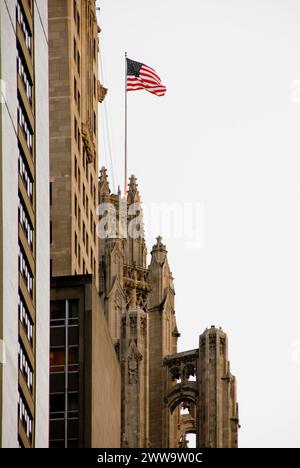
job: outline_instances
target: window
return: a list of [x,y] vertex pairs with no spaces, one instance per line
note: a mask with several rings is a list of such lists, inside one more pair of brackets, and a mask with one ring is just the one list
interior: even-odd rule
[[94,111],[94,133],[96,136],[96,115]]
[[79,207],[78,210],[78,225],[80,231],[81,225],[81,211]]
[[[66,362],[66,354],[65,347],[61,347],[57,348],[51,348],[50,353],[50,372],[63,372]],[[68,371],[77,370],[79,362],[78,353],[78,346],[69,346],[68,359]]]
[[49,187],[49,193],[50,203],[50,207],[52,204],[52,182],[50,182]]
[[76,142],[77,142],[77,138],[78,128],[76,117],[74,117],[74,137]]
[[79,154],[81,153],[81,135],[78,127],[77,141],[77,145]]
[[24,85],[27,97],[32,106],[33,87],[29,72],[23,54],[21,50],[21,46],[17,42],[17,67],[18,73],[21,78]]
[[80,74],[80,55],[78,51],[77,53],[77,69],[79,76]]
[[81,98],[80,93],[78,90],[77,99],[77,105],[79,114],[80,116],[81,108]]
[[93,45],[93,55],[95,61],[96,59],[96,41],[94,38]]
[[[50,381],[50,414],[50,447],[64,446],[63,442],[65,424],[67,423],[68,442],[68,446],[73,444],[76,437],[78,438],[78,416],[79,400],[78,396],[79,380],[79,303],[78,299],[68,299],[66,300],[51,301],[50,308]],[[66,372],[68,370],[69,382],[67,390],[64,385],[64,380]],[[65,415],[66,410],[68,412],[66,422]],[[64,339],[67,332],[67,340]],[[68,347],[65,345],[68,341]]]
[[50,246],[52,243],[52,221],[50,221]]
[[[26,189],[27,194],[31,202],[33,202],[33,179],[31,175],[26,159],[20,146],[18,148],[19,152],[18,157],[18,168],[19,174],[23,181]],[[50,182],[50,197],[52,192],[51,190],[52,186]],[[51,197],[50,199],[50,205],[51,203]]]
[[[58,412],[64,413],[65,407],[65,397],[64,393],[56,393],[50,395],[50,413],[52,417],[53,413],[60,413]],[[63,414],[60,416],[62,417],[65,415]],[[52,351],[51,354],[53,354]]]
[[24,36],[26,46],[30,54],[31,54],[32,50],[32,37],[28,23],[23,8],[21,4],[22,3],[18,1],[17,6],[17,21],[19,24]]
[[80,35],[80,16],[78,12],[77,13],[77,31],[79,37]]
[[78,246],[78,263],[80,269],[81,259],[81,248],[79,243]]
[[93,83],[93,89],[95,99],[96,97],[96,79],[94,75],[93,81],[94,85]]
[[78,396],[78,392],[69,392],[68,397],[68,408],[70,412],[78,412],[79,403]]
[[28,340],[31,345],[33,344],[33,323],[29,313],[25,302],[21,293],[19,291],[18,300],[18,310],[19,320],[23,327],[26,333]]
[[77,104],[77,85],[76,78],[74,78],[74,99]]
[[74,47],[73,51],[74,57],[74,61],[76,64],[77,56],[77,49],[76,40],[74,37]]
[[32,440],[32,425],[33,419],[31,415],[30,411],[23,396],[22,392],[19,388],[18,397],[18,416],[24,427],[26,434],[30,441]]
[[78,203],[76,193],[74,196],[74,208],[76,219],[77,217],[78,207]]
[[75,156],[74,171],[75,178],[77,181],[77,169],[78,167],[76,154]]
[[81,189],[81,175],[79,167],[78,169],[78,189],[79,193]]
[[75,23],[76,23],[77,15],[77,11],[76,0],[74,0],[73,3],[73,14]]
[[[66,300],[59,300],[57,301],[51,301],[50,308],[50,316],[51,326],[59,323],[63,324],[66,316]],[[77,323],[79,318],[78,299],[68,299],[69,313],[69,320],[71,319]]]
[[33,373],[32,368],[29,362],[28,356],[23,347],[19,341],[18,348],[18,363],[19,369],[23,375],[25,379],[27,386],[31,393],[32,393],[33,383]]
[[93,179],[91,174],[90,176],[90,191],[91,197],[93,194]]
[[33,145],[33,132],[27,116],[23,105],[19,97],[18,98],[18,110],[17,108],[18,122],[20,127],[23,131],[25,136],[27,145],[31,153],[32,153]]
[[19,195],[18,202],[18,219],[21,226],[26,236],[29,247],[30,245],[31,251],[33,248],[33,228],[26,208],[25,205],[20,197],[20,193]]
[[86,233],[86,252],[88,256],[89,248],[89,240],[88,233]]
[[84,244],[85,242],[85,237],[86,231],[84,222],[83,221],[83,226],[82,237]]
[[65,360],[65,349],[63,346],[62,348],[56,349],[51,349],[50,352],[50,372],[60,372],[64,370]]
[[74,246],[75,254],[77,257],[77,246],[78,242],[77,238],[77,234],[75,232],[75,245]]
[[18,251],[18,265],[19,271],[23,278],[25,282],[27,290],[31,297],[33,296],[33,276],[27,259],[22,249],[19,244]]
[[85,186],[83,186],[83,188],[82,201],[84,208],[85,206],[85,199],[86,201],[85,192]]
[[86,194],[86,204],[85,202],[86,213],[87,219],[88,217],[88,210],[89,212],[88,208],[89,204],[88,206],[88,197]]
[[91,247],[90,252],[90,259],[91,271],[93,271],[93,252]]

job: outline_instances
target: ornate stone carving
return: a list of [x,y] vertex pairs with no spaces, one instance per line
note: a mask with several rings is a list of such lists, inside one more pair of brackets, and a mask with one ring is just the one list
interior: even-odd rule
[[226,341],[224,337],[220,337],[220,351],[221,355],[225,356],[223,355],[225,355],[226,345]]
[[140,317],[140,322],[141,330],[143,334],[146,334],[147,326],[147,318],[145,317]]
[[133,340],[132,340],[129,348],[128,363],[128,374],[129,384],[136,384],[138,381],[139,363],[142,359],[142,356]]
[[136,329],[137,323],[137,317],[135,315],[131,315],[130,318],[130,327],[132,331]]
[[97,87],[98,100],[101,104],[103,102],[106,96],[108,90],[106,89],[108,88],[103,87],[99,81],[98,80]]
[[89,127],[86,123],[82,123],[82,127],[81,129],[82,133],[82,137],[84,148],[86,152],[88,163],[92,163],[94,159],[95,151],[95,147],[92,140],[91,131]]

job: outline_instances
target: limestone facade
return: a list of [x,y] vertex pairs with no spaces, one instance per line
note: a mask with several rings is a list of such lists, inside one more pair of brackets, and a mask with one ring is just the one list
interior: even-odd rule
[[236,399],[236,381],[229,368],[227,335],[213,326],[200,335],[198,349],[177,353],[177,342],[180,335],[177,328],[174,304],[175,293],[172,274],[168,262],[166,247],[159,236],[152,249],[150,265],[147,267],[147,251],[145,242],[141,201],[136,179],[131,175],[126,199],[119,194],[111,194],[106,169],[102,167],[99,181],[100,221],[99,225],[100,243],[99,257],[100,273],[99,291],[105,315],[119,360],[121,369],[121,447],[187,447],[187,434],[195,433],[197,447],[237,448],[238,410]]
[[49,72],[50,94],[50,147],[51,159],[50,166],[51,188],[51,276],[92,273],[98,286],[98,239],[96,235],[96,211],[98,196],[98,102],[103,101],[103,89],[98,81],[98,36],[100,30],[97,24],[95,0],[48,0],[49,18]]

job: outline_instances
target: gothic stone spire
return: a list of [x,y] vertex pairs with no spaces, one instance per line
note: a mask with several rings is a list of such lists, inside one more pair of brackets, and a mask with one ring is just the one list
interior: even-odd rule
[[129,205],[130,204],[140,202],[140,195],[138,189],[137,178],[133,175],[131,175],[129,180],[127,196]]
[[109,195],[110,193],[110,189],[108,180],[107,169],[103,166],[100,171],[99,186],[101,195]]

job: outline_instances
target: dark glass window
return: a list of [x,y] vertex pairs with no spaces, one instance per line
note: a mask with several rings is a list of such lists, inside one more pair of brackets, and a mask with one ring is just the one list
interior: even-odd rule
[[64,393],[60,393],[58,394],[51,394],[50,397],[50,413],[57,412],[63,412],[65,409],[65,397]]
[[61,300],[63,301],[51,301],[50,312],[50,319],[53,320],[64,319],[65,317],[65,301]]

